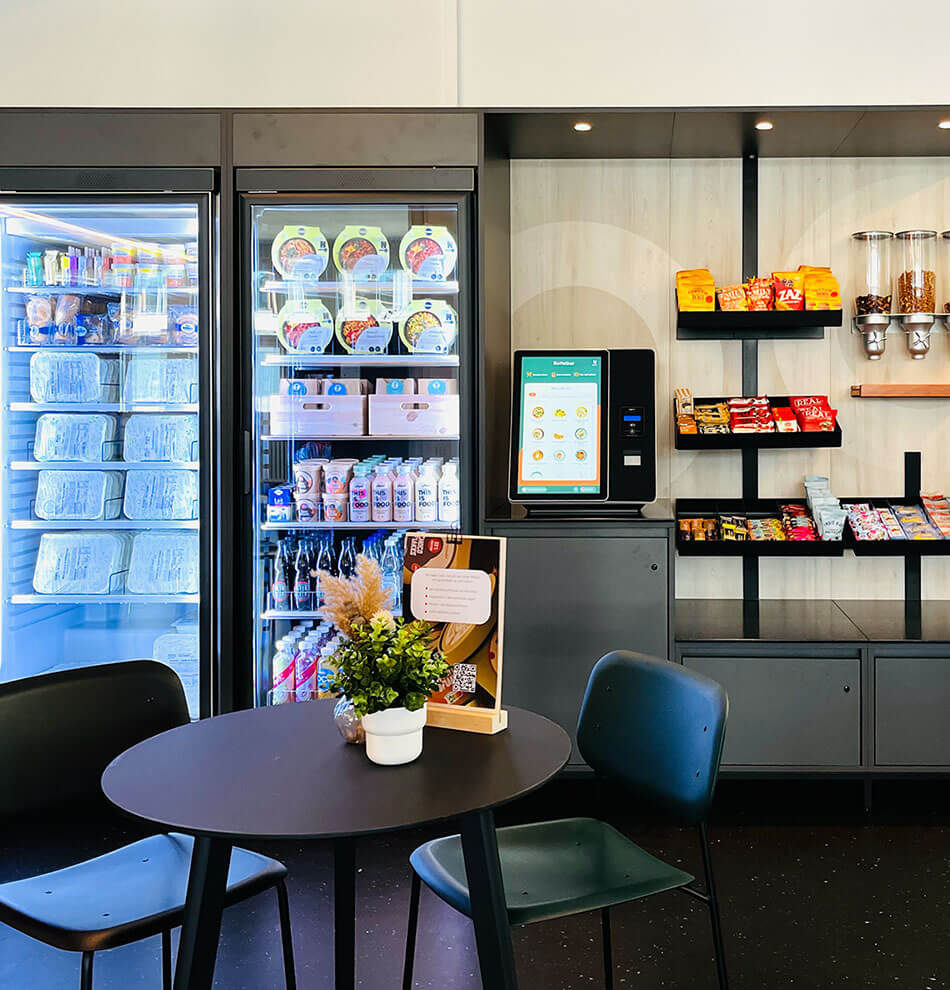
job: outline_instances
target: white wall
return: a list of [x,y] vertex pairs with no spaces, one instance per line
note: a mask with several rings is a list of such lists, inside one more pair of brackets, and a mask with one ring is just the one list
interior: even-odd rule
[[946,43],[950,33],[950,5],[944,0],[920,0],[905,6],[879,0],[804,0],[785,5],[752,0],[583,0],[284,0],[93,0],[80,4],[63,0],[0,0],[0,106],[320,107],[325,106],[724,106],[950,104],[950,77],[946,70]]

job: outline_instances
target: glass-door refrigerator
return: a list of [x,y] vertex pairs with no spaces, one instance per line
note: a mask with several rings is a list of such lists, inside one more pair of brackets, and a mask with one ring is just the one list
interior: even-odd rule
[[0,196],[0,325],[3,342],[3,421],[0,481],[2,584],[0,607],[0,681],[49,671],[138,658],[153,658],[169,664],[181,677],[193,718],[210,711],[213,641],[209,620],[210,558],[214,548],[209,494],[212,426],[210,391],[210,194],[80,195],[61,191],[54,195]]
[[337,631],[322,617],[321,573],[350,576],[360,552],[379,562],[395,615],[401,611],[402,537],[409,530],[455,531],[470,526],[473,512],[472,376],[473,336],[470,234],[470,193],[463,192],[246,194],[244,220],[250,401],[247,439],[251,589],[253,702],[258,705],[305,701],[327,695]]

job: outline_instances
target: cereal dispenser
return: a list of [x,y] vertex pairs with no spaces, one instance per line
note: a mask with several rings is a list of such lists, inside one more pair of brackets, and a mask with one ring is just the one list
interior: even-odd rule
[[929,352],[931,331],[936,307],[936,254],[937,232],[929,230],[907,230],[896,234],[900,252],[899,273],[896,281],[897,311],[900,315],[900,322],[907,335],[907,347],[913,358],[923,358]]
[[937,311],[946,315],[950,313],[950,230],[944,230],[940,236],[940,244],[939,248],[940,258],[940,276],[938,286],[938,300]]
[[853,233],[851,237],[851,268],[855,286],[854,309],[854,327],[862,336],[866,353],[870,360],[879,360],[885,351],[887,329],[889,325],[892,299],[890,261],[893,232],[872,230]]

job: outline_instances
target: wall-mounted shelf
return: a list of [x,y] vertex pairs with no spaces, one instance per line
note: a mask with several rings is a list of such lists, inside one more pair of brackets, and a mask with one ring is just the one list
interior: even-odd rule
[[[784,432],[741,434],[685,434],[675,431],[675,448],[679,450],[710,451],[733,450],[825,448],[841,447],[843,438],[840,424],[836,421],[834,431]],[[728,401],[728,397],[695,397],[694,404],[714,404]],[[790,396],[769,396],[770,405],[774,407],[789,406]]]
[[754,518],[781,517],[781,505],[804,503],[804,496],[791,496],[783,499],[677,499],[675,503],[675,516],[677,520],[676,547],[680,556],[729,557],[755,558],[764,557],[843,557],[845,545],[843,541],[802,541],[780,540],[772,541],[682,540],[677,524],[680,518],[715,517],[722,515],[740,515]]
[[711,311],[677,311],[677,339],[690,340],[823,339],[825,327],[842,326],[842,310],[812,311],[724,311]]
[[919,384],[864,384],[852,385],[850,391],[851,397],[860,398],[950,398],[950,384],[928,383]]

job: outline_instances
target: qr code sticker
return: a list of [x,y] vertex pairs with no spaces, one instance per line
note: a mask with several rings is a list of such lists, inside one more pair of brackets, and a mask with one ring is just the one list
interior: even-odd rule
[[476,689],[476,678],[477,668],[475,664],[460,663],[452,666],[452,685],[454,691],[468,693],[474,693]]

